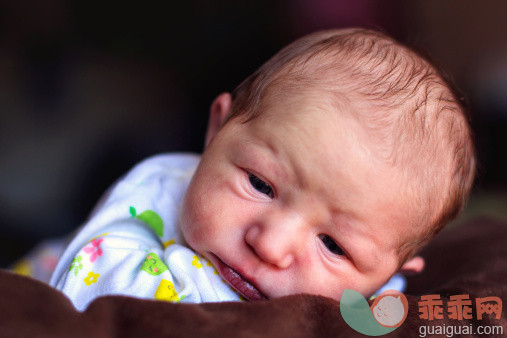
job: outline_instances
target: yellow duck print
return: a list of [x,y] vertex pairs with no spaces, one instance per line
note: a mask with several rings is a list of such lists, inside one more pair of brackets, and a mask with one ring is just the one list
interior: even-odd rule
[[185,298],[185,296],[184,296],[180,298],[178,294],[175,289],[174,285],[171,281],[164,279],[162,279],[154,295],[154,298],[158,300],[168,301],[173,302],[178,302]]

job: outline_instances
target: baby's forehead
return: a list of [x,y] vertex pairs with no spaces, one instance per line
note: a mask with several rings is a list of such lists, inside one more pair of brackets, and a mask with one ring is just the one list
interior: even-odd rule
[[[247,138],[247,143],[259,143],[269,149],[271,154],[270,161],[278,162],[289,171],[297,172],[301,176],[301,180],[316,188],[320,193],[334,197],[338,195],[343,196],[343,192],[354,192],[356,196],[367,195],[381,201],[381,195],[383,191],[377,184],[390,185],[398,173],[381,161],[374,152],[367,130],[350,114],[339,111],[335,107],[316,97],[310,98],[303,95],[296,98],[292,97],[271,102],[259,116],[245,125],[246,130],[250,129],[251,138]],[[338,205],[340,201],[336,198],[332,200]]]

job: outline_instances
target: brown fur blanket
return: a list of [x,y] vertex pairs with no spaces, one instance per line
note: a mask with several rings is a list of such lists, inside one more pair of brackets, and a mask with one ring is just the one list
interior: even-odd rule
[[[338,302],[322,297],[306,295],[299,295],[253,303],[176,304],[115,296],[100,298],[93,302],[85,312],[79,314],[64,295],[41,282],[0,270],[0,337],[107,337],[111,336],[132,337],[158,337],[162,336],[189,337],[213,336],[220,337],[314,337],[362,336],[350,328],[341,317]],[[490,325],[501,326],[507,336],[507,224],[487,219],[477,219],[444,232],[421,253],[427,261],[425,272],[419,275],[408,277],[408,287],[406,294],[409,301],[409,311],[405,323],[398,329],[385,336],[417,337],[420,325],[465,325],[474,328]],[[481,320],[476,320],[475,306],[472,320],[456,321],[445,316],[442,320],[429,321],[419,318],[419,307],[420,295],[439,294],[444,301],[453,295],[468,294],[473,302],[476,297],[495,296],[503,300],[502,316],[499,320],[487,315]]]

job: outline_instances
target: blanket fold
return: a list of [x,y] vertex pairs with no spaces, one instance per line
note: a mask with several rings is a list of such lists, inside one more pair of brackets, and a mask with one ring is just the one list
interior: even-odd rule
[[[364,337],[350,328],[342,319],[338,302],[324,297],[305,295],[297,295],[253,303],[224,303],[182,304],[145,300],[119,296],[108,296],[97,299],[82,313],[75,310],[69,300],[60,292],[39,281],[0,270],[0,337],[107,337],[111,336],[140,337],[162,336],[193,337],[200,336],[223,337],[323,337],[327,336],[354,337]],[[408,277],[407,298],[409,302],[409,311],[405,324],[385,337],[398,337],[417,336],[420,325],[470,325],[474,328],[487,325],[503,326],[505,335],[507,332],[507,231],[507,224],[485,218],[474,220],[445,232],[423,250],[422,254],[426,260],[426,270],[423,274]],[[503,310],[500,320],[488,315],[477,321],[474,307],[473,320],[457,321],[446,316],[441,320],[428,321],[419,317],[419,307],[420,295],[439,294],[445,302],[451,295],[468,294],[472,300],[478,297],[495,296],[503,299]]]

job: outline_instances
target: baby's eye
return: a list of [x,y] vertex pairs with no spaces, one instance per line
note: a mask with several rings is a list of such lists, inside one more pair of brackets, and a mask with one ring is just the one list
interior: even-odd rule
[[251,184],[256,190],[272,198],[273,198],[274,195],[273,190],[270,186],[270,185],[266,183],[262,180],[253,174],[249,173],[248,177]]
[[327,235],[322,234],[318,236],[322,241],[328,250],[334,254],[339,255],[345,255],[345,253],[341,248],[331,237]]

